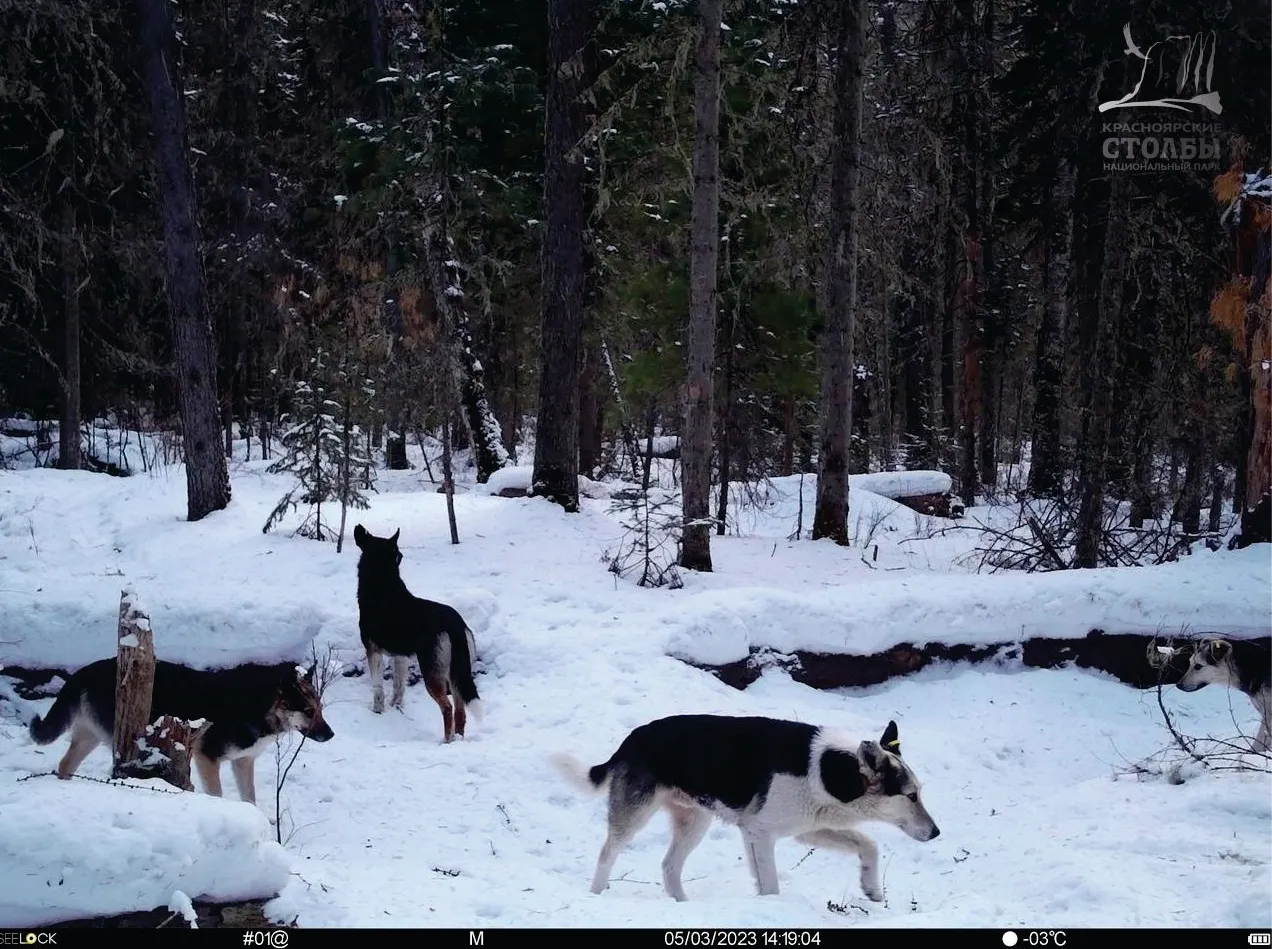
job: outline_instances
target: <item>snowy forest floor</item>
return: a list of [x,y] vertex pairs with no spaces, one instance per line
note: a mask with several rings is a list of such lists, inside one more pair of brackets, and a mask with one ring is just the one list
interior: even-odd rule
[[[542,502],[462,490],[455,498],[461,544],[449,544],[444,496],[417,470],[381,473],[369,510],[349,514],[377,535],[402,530],[403,576],[414,593],[455,604],[476,632],[484,716],[461,742],[442,746],[440,716],[419,685],[408,689],[405,711],[372,715],[366,675],[338,675],[325,696],[334,741],[304,745],[273,809],[277,756],[265,754],[257,767],[261,811],[281,825],[282,849],[262,817],[242,803],[94,783],[109,774],[109,752],[96,751],[68,784],[49,775],[65,745],[34,746],[23,723],[52,700],[21,700],[0,676],[0,926],[154,907],[180,892],[231,899],[282,886],[268,913],[301,926],[476,927],[602,926],[1265,927],[1272,923],[1272,803],[1269,774],[1184,768],[1173,780],[1155,773],[1170,742],[1154,695],[1081,670],[992,670],[946,665],[867,689],[815,692],[773,669],[742,693],[670,655],[721,657],[759,642],[794,649],[813,639],[864,652],[926,632],[933,641],[954,627],[963,641],[1110,621],[1174,633],[1201,628],[1266,634],[1272,574],[1266,551],[1204,552],[1163,567],[1081,572],[1095,580],[974,574],[975,530],[950,530],[872,494],[853,496],[854,548],[795,539],[798,478],[767,484],[725,537],[713,539],[714,575],[686,575],[683,590],[643,589],[606,571],[604,554],[617,548],[623,530],[605,499],[587,499],[576,516]],[[357,549],[289,536],[296,520],[267,535],[260,526],[288,483],[259,460],[233,462],[232,506],[195,524],[185,523],[185,474],[175,465],[123,478],[31,468],[0,472],[0,664],[72,669],[113,652],[120,588],[131,583],[151,613],[159,657],[203,667],[318,653],[352,674],[363,671],[354,594]],[[866,739],[894,718],[942,837],[925,845],[878,826],[887,903],[862,898],[854,860],[787,841],[778,846],[781,896],[756,898],[736,830],[717,823],[687,864],[688,903],[676,904],[662,890],[659,863],[670,836],[665,818],[656,818],[618,861],[610,891],[594,897],[586,890],[604,832],[604,801],[581,799],[546,764],[549,753],[566,749],[592,764],[605,760],[633,726],[681,711],[769,715],[826,724]],[[1223,737],[1254,729],[1247,699],[1214,687],[1189,695],[1170,689],[1165,702],[1186,733]],[[1011,516],[992,508],[972,508],[965,524]],[[806,530],[814,480],[804,479]]]

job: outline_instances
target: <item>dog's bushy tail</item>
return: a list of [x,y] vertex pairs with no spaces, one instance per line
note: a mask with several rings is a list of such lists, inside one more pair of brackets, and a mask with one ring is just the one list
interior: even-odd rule
[[573,785],[584,793],[594,794],[601,790],[609,779],[610,762],[589,768],[573,756],[566,753],[555,753],[549,759],[554,768]]
[[81,696],[80,690],[71,682],[67,682],[62,688],[47,715],[42,718],[37,714],[30,720],[28,728],[31,739],[40,745],[46,745],[56,740],[69,728],[75,715]]
[[474,641],[470,630],[465,628],[460,632],[451,634],[452,651],[451,672],[451,681],[470,712],[480,721],[482,717],[482,708],[473,673],[473,658],[471,645]]

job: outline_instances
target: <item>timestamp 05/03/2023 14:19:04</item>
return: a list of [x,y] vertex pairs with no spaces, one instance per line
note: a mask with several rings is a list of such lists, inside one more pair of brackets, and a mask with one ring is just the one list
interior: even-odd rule
[[761,949],[798,949],[802,947],[819,947],[823,945],[820,931],[808,929],[676,929],[664,931],[664,945],[672,947],[735,947]]

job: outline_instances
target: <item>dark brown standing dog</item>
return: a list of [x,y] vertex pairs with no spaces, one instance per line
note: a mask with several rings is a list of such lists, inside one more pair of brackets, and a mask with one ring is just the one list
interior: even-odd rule
[[399,570],[402,556],[397,543],[400,529],[387,539],[373,536],[360,524],[354,527],[354,540],[360,550],[357,593],[361,639],[366,649],[373,696],[373,712],[384,712],[382,655],[393,656],[393,707],[402,708],[410,657],[417,656],[427,691],[442,711],[445,743],[465,733],[467,707],[479,718],[479,697],[472,671],[472,656],[476,649],[471,633],[461,615],[451,606],[413,596],[402,581]]

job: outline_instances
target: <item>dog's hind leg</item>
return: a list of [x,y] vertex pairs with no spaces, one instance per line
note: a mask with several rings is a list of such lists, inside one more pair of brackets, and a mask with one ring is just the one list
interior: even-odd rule
[[410,662],[410,656],[393,656],[392,661],[393,684],[392,707],[401,710],[404,704],[404,696],[409,674]]
[[681,878],[685,862],[690,853],[699,845],[714,819],[709,812],[696,806],[669,802],[666,808],[672,820],[672,839],[671,844],[662,862],[663,882],[668,895],[678,901],[687,901]]
[[219,797],[223,795],[220,774],[220,762],[213,759],[201,753],[196,753],[194,757],[197,770],[205,791],[210,795]]
[[88,755],[102,742],[98,735],[88,727],[83,725],[75,725],[72,731],[70,746],[60,761],[57,768],[57,775],[60,779],[68,780],[72,777]]
[[762,896],[779,894],[779,888],[775,857],[775,839],[770,835],[744,829],[742,833],[745,851],[757,885],[758,894]]
[[255,784],[254,779],[256,762],[254,757],[244,756],[232,760],[231,765],[232,772],[240,800],[254,804],[256,803]]
[[624,776],[615,776],[610,786],[607,837],[599,856],[591,887],[591,893],[600,894],[608,887],[610,875],[617,857],[635,835],[649,820],[658,808],[652,789],[645,789],[626,780]]
[[444,729],[444,742],[448,743],[453,740],[454,732],[454,721],[451,703],[447,693],[447,683],[445,679],[433,678],[426,678],[425,683],[427,691],[440,708],[442,714]]
[[373,702],[373,713],[380,714],[384,709],[384,700],[382,654],[378,648],[367,645],[367,656],[368,674],[372,690]]
[[467,715],[466,704],[456,688],[452,692],[452,698],[454,706],[454,728],[456,736],[463,737],[465,733]]
[[872,839],[857,831],[824,829],[797,836],[796,840],[813,847],[826,847],[857,854],[861,862],[860,881],[863,892],[871,901],[880,902],[884,900],[884,893],[878,877],[878,848]]

